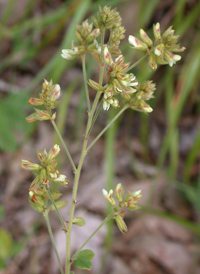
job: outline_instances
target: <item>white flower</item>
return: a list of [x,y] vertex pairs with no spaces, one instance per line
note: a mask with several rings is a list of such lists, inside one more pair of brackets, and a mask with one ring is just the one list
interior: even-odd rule
[[103,103],[103,109],[107,111],[108,111],[110,107],[110,103],[109,103],[105,101]]

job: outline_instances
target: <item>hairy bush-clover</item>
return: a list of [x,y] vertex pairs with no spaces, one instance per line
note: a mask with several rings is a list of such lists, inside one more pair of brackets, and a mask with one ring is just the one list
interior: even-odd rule
[[[55,158],[60,151],[59,145],[54,145],[49,152],[38,150],[37,154],[40,164],[34,163],[30,160],[22,160],[21,167],[32,171],[35,177],[30,186],[29,193],[29,201],[32,208],[44,215],[52,242],[57,258],[61,273],[70,274],[72,264],[78,268],[87,269],[91,269],[94,253],[90,250],[83,249],[87,242],[97,233],[99,229],[111,219],[115,219],[117,226],[122,233],[125,233],[128,229],[124,220],[126,210],[133,211],[139,209],[137,202],[142,197],[141,190],[130,192],[128,190],[124,197],[124,189],[122,185],[118,184],[115,189],[115,195],[112,189],[108,192],[103,188],[103,197],[111,204],[113,209],[111,213],[79,249],[75,254],[71,255],[70,245],[71,237],[72,225],[84,226],[85,222],[83,218],[74,216],[79,180],[84,159],[87,153],[91,148],[105,132],[126,109],[130,108],[137,111],[143,112],[148,114],[153,110],[147,102],[150,99],[154,97],[155,85],[152,81],[145,81],[141,83],[137,80],[137,76],[130,71],[146,57],[148,57],[150,69],[156,70],[158,65],[168,64],[171,66],[181,59],[181,56],[174,53],[183,51],[185,48],[177,44],[178,36],[174,36],[174,31],[171,26],[161,35],[159,22],[153,26],[154,38],[150,38],[144,30],[140,29],[140,36],[141,40],[131,35],[128,40],[131,47],[145,52],[145,56],[134,64],[124,62],[124,57],[119,48],[121,41],[124,37],[125,30],[123,26],[121,17],[117,10],[109,7],[100,8],[96,17],[92,18],[93,23],[89,24],[87,19],[80,25],[76,25],[76,41],[73,41],[71,48],[62,50],[61,56],[67,61],[81,56],[82,61],[83,75],[87,105],[88,118],[82,146],[82,150],[78,165],[76,166],[66,145],[55,123],[56,113],[54,109],[59,105],[58,99],[61,92],[60,86],[49,81],[45,80],[38,98],[30,98],[29,103],[40,108],[35,108],[35,112],[26,118],[29,123],[38,120],[42,121],[49,120],[52,124],[59,138],[73,169],[74,175],[73,192],[70,213],[66,223],[59,212],[59,209],[67,205],[67,201],[56,201],[61,197],[61,193],[52,191],[51,182],[67,187],[67,181],[66,176],[62,174],[56,169],[57,163]],[[63,269],[56,247],[48,216],[49,210],[56,210],[66,236],[66,262],[65,269]],[[108,111],[111,107],[118,109],[118,113],[98,135],[94,139],[88,146],[90,133],[101,109]],[[86,54],[91,54],[97,61],[100,69],[99,82],[86,78]],[[92,103],[89,94],[88,85],[97,92],[95,98]],[[105,33],[107,29],[109,33],[109,38],[107,43],[105,43]],[[102,78],[106,79],[105,84]]]

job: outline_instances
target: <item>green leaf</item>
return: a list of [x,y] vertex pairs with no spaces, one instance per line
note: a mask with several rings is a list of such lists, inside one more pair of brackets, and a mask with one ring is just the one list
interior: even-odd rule
[[75,272],[74,271],[70,271],[70,274],[74,274]]
[[[55,203],[58,210],[59,209],[64,208],[68,203],[68,201],[61,200],[63,201],[59,201]],[[55,208],[53,204],[51,206],[51,210],[55,210]]]
[[88,249],[84,249],[86,250],[83,250],[77,253],[76,256],[77,259],[82,258],[84,258],[88,260],[92,260],[95,254],[94,253],[94,252]]
[[75,266],[81,269],[86,269],[90,270],[92,266],[92,263],[88,260],[84,258],[80,258],[78,259],[77,259],[73,262]]
[[10,233],[4,229],[0,229],[0,241],[1,245],[0,252],[0,257],[4,259],[9,257],[11,255],[13,243],[12,237]]

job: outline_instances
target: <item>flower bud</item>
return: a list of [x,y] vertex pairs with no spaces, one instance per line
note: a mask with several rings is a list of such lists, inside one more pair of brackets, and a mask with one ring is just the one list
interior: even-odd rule
[[174,64],[181,59],[181,56],[179,55],[173,54],[172,52],[165,50],[164,53],[164,57],[165,59],[168,63],[171,68],[173,65]]
[[115,190],[115,194],[117,199],[119,202],[120,204],[123,200],[123,198],[124,190],[121,184],[121,183],[117,185]]
[[136,191],[130,193],[129,191],[125,198],[125,202],[127,202],[127,208],[130,210],[135,210],[139,208],[136,204],[141,197],[142,197],[141,190]]
[[109,194],[104,188],[102,191],[104,198],[114,206],[116,205],[116,203],[112,196],[113,196],[113,192],[112,188],[109,192]]
[[57,178],[54,178],[53,181],[58,184],[66,187],[68,183],[67,181],[67,177],[65,175],[59,174],[58,173]]
[[111,55],[109,52],[108,48],[106,46],[104,49],[104,58],[105,62],[109,65],[113,62]]
[[47,157],[46,161],[48,162],[52,160],[59,154],[60,150],[60,149],[59,145],[55,144],[51,149]]
[[43,99],[35,98],[30,98],[29,101],[30,104],[33,105],[43,105],[44,104],[44,100]]
[[30,192],[31,190],[34,191],[37,187],[38,189],[38,187],[40,183],[40,176],[36,176],[36,177],[31,184],[29,188]]
[[56,101],[60,96],[61,92],[60,94],[60,85],[56,84],[51,94],[50,98],[52,101]]
[[37,120],[43,121],[44,120],[50,120],[51,118],[50,113],[49,115],[48,111],[43,110],[35,109],[37,117]]
[[34,113],[32,114],[27,117],[26,116],[26,121],[29,123],[33,122],[37,120],[38,120],[37,115],[37,113]]
[[104,91],[104,87],[100,85],[96,82],[90,79],[89,78],[88,84],[95,90],[100,91]]
[[43,168],[40,172],[40,179],[41,183],[46,183],[47,177],[47,173],[45,168]]
[[129,44],[130,46],[140,50],[146,51],[148,50],[148,46],[144,43],[135,37],[131,35],[129,35],[128,42],[129,40]]
[[41,152],[43,151],[37,150],[37,155],[40,162],[44,162],[46,160],[46,156]]
[[155,55],[159,56],[163,56],[164,46],[164,44],[162,43],[158,45],[154,48],[154,51]]
[[157,68],[157,65],[156,58],[154,54],[150,54],[149,57],[149,66],[154,70],[158,69]]
[[73,218],[73,222],[72,220],[73,224],[74,224],[78,226],[84,226],[85,224],[85,220],[84,219],[80,217],[75,217],[77,218]]
[[148,45],[150,47],[152,47],[153,43],[153,42],[149,37],[146,32],[142,29],[140,29],[140,36],[144,43]]
[[35,163],[30,162],[32,161],[26,160],[22,160],[22,162],[20,164],[21,167],[28,170],[40,170],[42,167],[39,165]]
[[124,221],[122,216],[118,215],[115,217],[115,220],[120,231],[123,233],[127,232],[127,230],[128,230],[125,222]]
[[98,29],[95,29],[87,36],[86,41],[89,43],[93,42],[93,41],[100,33],[100,29],[96,28]]
[[159,40],[160,38],[161,40],[160,28],[160,24],[159,23],[155,23],[157,24],[153,25],[153,31],[155,39]]
[[36,211],[43,212],[45,209],[45,202],[40,196],[36,195],[33,191],[29,191],[29,202],[32,208],[36,210]]

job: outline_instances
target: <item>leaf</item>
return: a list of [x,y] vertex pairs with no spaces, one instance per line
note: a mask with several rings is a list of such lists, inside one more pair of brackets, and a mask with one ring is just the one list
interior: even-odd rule
[[[55,203],[58,210],[59,209],[64,208],[68,203],[68,201],[61,200],[63,201],[59,201]],[[55,208],[53,204],[51,206],[51,210],[55,210]]]
[[10,233],[4,229],[0,229],[0,241],[1,245],[0,252],[0,257],[4,259],[10,256],[12,251],[13,243],[12,237]]
[[74,274],[75,272],[74,271],[70,271],[70,274]]
[[92,260],[95,254],[94,253],[94,252],[88,249],[84,249],[86,250],[83,250],[77,253],[76,256],[77,259],[82,258],[84,258],[88,260]]
[[84,258],[78,258],[80,259],[76,259],[73,263],[75,266],[81,269],[86,269],[90,270],[92,266],[92,263],[88,260]]

